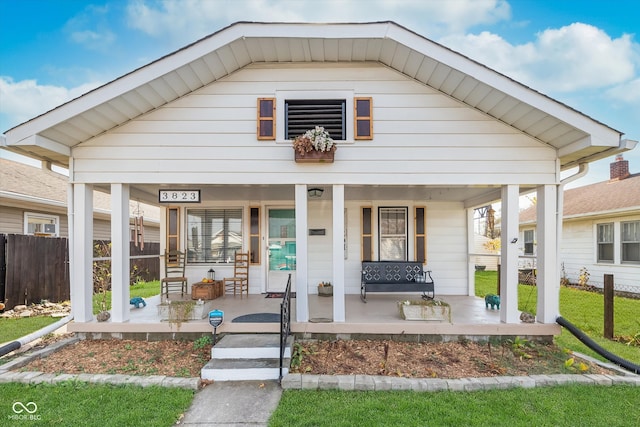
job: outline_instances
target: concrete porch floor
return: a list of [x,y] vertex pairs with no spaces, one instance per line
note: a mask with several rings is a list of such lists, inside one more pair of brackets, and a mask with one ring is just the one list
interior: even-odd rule
[[[486,309],[483,299],[478,297],[451,295],[436,296],[451,305],[451,323],[434,321],[406,321],[400,317],[396,305],[397,301],[420,298],[415,294],[369,294],[367,303],[362,302],[359,295],[347,295],[345,303],[346,309],[346,322],[332,322],[333,298],[309,295],[310,322],[296,322],[296,298],[291,299],[292,322],[291,327],[292,333],[308,337],[321,334],[334,335],[347,338],[361,334],[366,335],[432,335],[457,339],[461,337],[511,336],[550,337],[561,332],[558,324],[529,324],[519,323],[511,324],[501,323],[499,311]],[[207,319],[195,320],[176,325],[160,319],[157,306],[160,302],[160,295],[146,298],[147,306],[140,309],[131,307],[130,321],[123,323],[106,322],[72,323],[68,325],[69,332],[117,335],[140,334],[193,333],[214,332]],[[209,302],[207,309],[224,311],[224,323],[216,329],[218,334],[231,333],[279,333],[279,323],[233,323],[233,319],[242,315],[254,313],[279,313],[281,298],[265,298],[264,294],[253,294],[242,298],[228,294]],[[172,300],[181,298],[171,295]]]

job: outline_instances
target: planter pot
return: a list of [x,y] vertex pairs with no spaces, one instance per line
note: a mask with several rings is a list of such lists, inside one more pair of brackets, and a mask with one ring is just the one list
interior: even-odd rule
[[294,151],[295,155],[295,163],[333,163],[334,161],[335,150],[329,151],[313,151],[308,152],[303,155],[298,152],[299,151]]
[[158,316],[164,321],[173,321],[177,323],[192,320],[199,320],[204,319],[213,308],[213,301],[178,301],[173,303],[175,307],[170,308],[168,303],[163,303],[158,305]]
[[318,295],[321,296],[328,297],[333,296],[333,286],[321,286],[323,287],[318,286]]
[[475,265],[475,271],[485,271],[486,267],[486,265]]
[[431,302],[424,302],[419,301],[406,304],[403,302],[398,302],[398,306],[401,317],[405,320],[416,320],[439,321],[444,321],[451,322],[451,315],[450,306],[444,302],[442,305],[435,305]]

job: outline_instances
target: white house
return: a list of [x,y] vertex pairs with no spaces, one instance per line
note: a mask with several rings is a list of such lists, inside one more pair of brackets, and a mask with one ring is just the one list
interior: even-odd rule
[[[317,282],[327,280],[334,284],[333,321],[345,323],[346,295],[359,293],[361,260],[407,259],[423,261],[434,274],[437,295],[474,295],[473,209],[499,200],[502,207],[502,302],[500,318],[503,323],[519,323],[517,304],[517,245],[510,242],[518,237],[518,199],[521,192],[536,190],[538,203],[538,322],[553,324],[558,313],[557,213],[561,171],[630,149],[622,133],[474,61],[392,22],[349,24],[236,23],[5,132],[7,148],[69,168],[73,199],[73,308],[76,322],[91,322],[91,258],[92,188],[110,191],[112,198],[113,284],[113,323],[129,320],[127,249],[127,216],[130,199],[164,205],[163,245],[189,251],[188,277],[195,282],[215,263],[218,274],[229,275],[231,254],[240,246],[251,253],[250,294],[283,289],[288,272],[294,273],[297,323],[309,321],[308,295],[316,293]],[[316,125],[326,125],[339,146],[333,163],[295,163],[290,138]],[[208,251],[207,245],[222,228],[228,239],[223,251]]]
[[[610,164],[610,180],[564,191],[563,230],[560,252],[560,259],[563,265],[561,274],[572,283],[578,283],[580,274],[588,273],[588,284],[603,288],[604,274],[613,274],[617,290],[640,293],[640,173],[631,174],[628,161],[620,155]],[[521,213],[521,233],[524,253],[528,255],[536,255],[536,217],[535,208],[529,208]]]

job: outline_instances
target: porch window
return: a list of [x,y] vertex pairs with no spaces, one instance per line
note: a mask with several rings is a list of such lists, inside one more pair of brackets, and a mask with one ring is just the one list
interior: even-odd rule
[[291,99],[285,101],[285,139],[292,139],[317,126],[322,126],[330,135],[333,140],[346,140],[346,101],[343,99],[329,99],[311,100]]
[[524,255],[533,255],[534,253],[534,230],[524,230]]
[[242,250],[242,208],[233,209],[187,209],[187,260],[191,263],[228,263],[233,262],[235,253]]
[[614,227],[613,223],[597,224],[597,262],[613,263],[614,259]]
[[407,223],[407,207],[379,207],[379,261],[407,261],[407,242],[408,238]]
[[59,217],[57,216],[35,213],[26,212],[24,215],[24,233],[30,235],[53,237],[58,236],[58,231]]
[[640,221],[632,221],[628,222],[621,222],[621,233],[622,255],[621,261],[624,263],[640,263]]

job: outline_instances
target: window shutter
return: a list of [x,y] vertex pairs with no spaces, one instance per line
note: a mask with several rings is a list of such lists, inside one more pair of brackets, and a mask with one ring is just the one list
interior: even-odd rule
[[372,207],[363,207],[362,210],[361,238],[361,255],[362,261],[372,261],[373,246],[372,219]]
[[426,207],[415,207],[415,216],[414,214],[415,222],[414,228],[415,232],[415,260],[426,264]]
[[373,135],[372,104],[372,97],[356,97],[354,100],[354,139],[359,140],[373,140]]
[[250,225],[249,246],[250,260],[251,264],[260,264],[260,207],[250,207]]
[[275,106],[275,98],[258,98],[257,105],[257,140],[275,140],[276,136],[275,127],[275,113],[276,115]]
[[179,216],[180,210],[176,207],[169,207],[167,210],[167,232],[166,251],[175,251],[179,250],[180,233],[180,223]]

